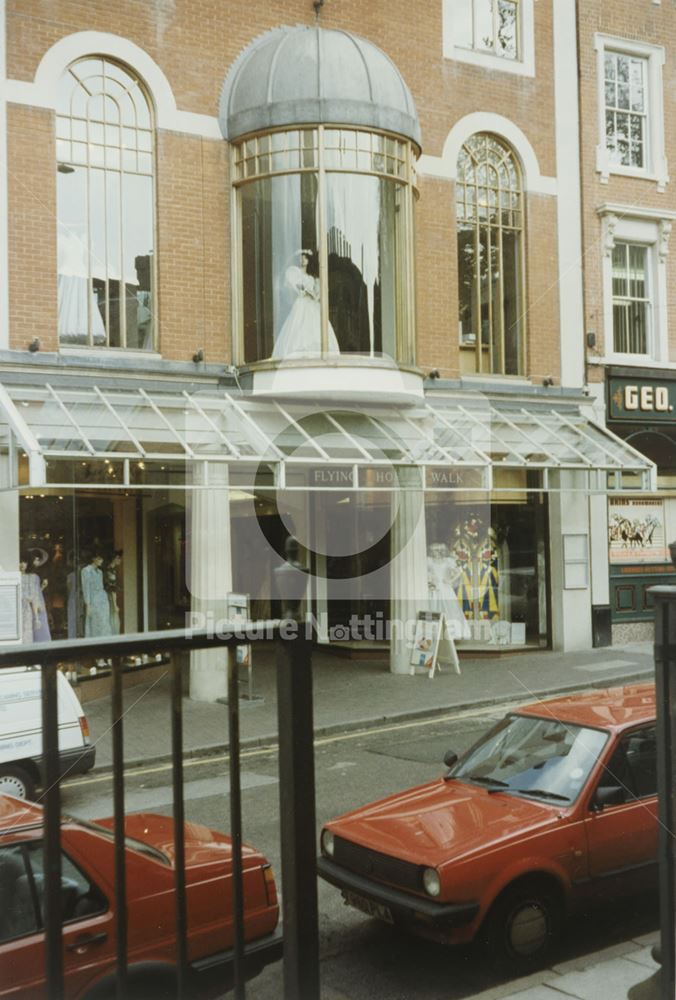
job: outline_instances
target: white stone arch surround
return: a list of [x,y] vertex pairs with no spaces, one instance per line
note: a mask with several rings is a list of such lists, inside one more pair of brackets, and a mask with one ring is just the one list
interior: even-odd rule
[[457,174],[457,163],[462,145],[475,133],[492,133],[505,140],[514,151],[520,162],[523,173],[523,184],[525,192],[552,195],[557,195],[557,181],[555,177],[546,176],[541,173],[536,154],[529,140],[520,128],[504,116],[489,112],[479,111],[465,116],[454,125],[446,138],[441,156],[424,155],[420,157],[417,167],[419,173],[455,181]]
[[6,80],[6,100],[13,103],[55,110],[58,81],[70,63],[87,56],[100,55],[125,63],[146,85],[154,108],[156,127],[222,141],[217,117],[179,110],[170,84],[162,69],[146,51],[128,39],[112,33],[93,31],[82,31],[63,37],[44,53],[32,82],[13,80]]

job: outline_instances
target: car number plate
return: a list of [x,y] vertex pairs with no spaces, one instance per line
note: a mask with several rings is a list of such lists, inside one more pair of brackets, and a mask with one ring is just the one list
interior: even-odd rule
[[391,924],[394,923],[393,917],[389,908],[383,905],[356,894],[349,891],[344,891],[343,895],[346,903],[370,916],[380,919]]

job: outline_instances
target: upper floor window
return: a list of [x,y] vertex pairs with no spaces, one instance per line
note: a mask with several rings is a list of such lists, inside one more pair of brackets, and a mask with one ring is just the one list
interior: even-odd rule
[[138,80],[124,67],[105,58],[87,57],[69,66],[59,85],[56,125],[58,242],[58,327],[60,344],[147,350],[153,349],[155,304],[154,133],[151,106]]
[[613,335],[613,345],[614,353],[645,355],[649,353],[649,339],[651,298],[649,285],[648,262],[648,246],[620,242],[616,242],[612,252]]
[[458,248],[459,327],[462,372],[518,375],[523,372],[523,216],[524,212],[521,174],[513,152],[494,135],[477,133],[462,146],[459,158],[456,184]]
[[605,128],[606,146],[611,163],[643,168],[645,164],[645,149],[647,125],[646,110],[646,89],[647,59],[634,57],[621,53],[607,51],[604,60]]
[[384,355],[406,364],[413,362],[413,277],[412,273],[413,149],[411,142],[379,132],[321,126],[271,132],[233,144],[232,172],[237,192],[237,231],[241,248],[235,306],[238,363],[356,354],[369,357]]
[[534,13],[533,0],[443,0],[444,55],[448,58],[523,75],[534,76]]
[[486,51],[505,58],[514,59],[518,58],[518,0],[457,0],[453,5],[453,15],[456,25],[456,39],[459,46]]
[[602,263],[604,311],[603,321],[605,352],[608,357],[624,364],[645,364],[647,360],[660,361],[668,358],[668,262],[670,236],[673,224],[671,218],[655,217],[647,208],[617,204],[605,204],[600,207],[603,254]]
[[594,40],[598,58],[597,72],[599,127],[596,163],[602,182],[607,182],[611,174],[623,174],[656,181],[659,190],[663,190],[668,180],[668,175],[665,151],[662,68],[665,57],[664,48],[646,43],[608,37],[597,33]]

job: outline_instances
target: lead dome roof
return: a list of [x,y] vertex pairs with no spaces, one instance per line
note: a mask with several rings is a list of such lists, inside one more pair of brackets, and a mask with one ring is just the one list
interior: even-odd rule
[[420,127],[412,95],[394,62],[374,44],[349,32],[312,26],[279,27],[259,37],[244,49],[232,66],[224,82],[219,109],[219,121],[224,137],[231,142],[244,135],[279,127],[318,124],[358,126],[394,132],[421,144]]

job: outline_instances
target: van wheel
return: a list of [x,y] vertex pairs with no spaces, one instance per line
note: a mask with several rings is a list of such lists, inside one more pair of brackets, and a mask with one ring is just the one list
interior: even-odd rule
[[13,766],[7,767],[0,765],[0,794],[6,794],[14,796],[18,798],[32,800],[35,796],[35,784],[31,776],[22,768],[18,766]]
[[562,906],[557,894],[548,886],[535,881],[530,884],[515,885],[498,898],[487,918],[483,931],[483,943],[489,958],[500,968],[516,972],[526,973],[541,966],[549,957],[561,935],[563,920]]

